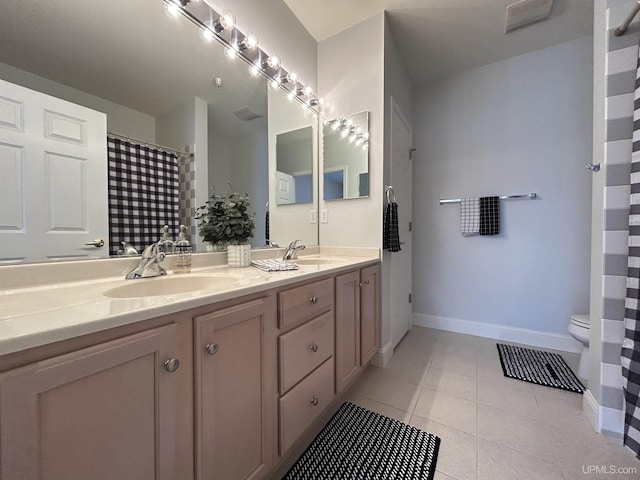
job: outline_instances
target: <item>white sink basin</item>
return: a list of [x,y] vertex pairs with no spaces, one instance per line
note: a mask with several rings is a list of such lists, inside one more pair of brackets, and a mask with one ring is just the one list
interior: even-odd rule
[[103,295],[112,298],[134,298],[152,296],[160,296],[205,290],[213,288],[228,287],[237,283],[237,279],[226,275],[213,276],[207,275],[185,277],[173,276],[168,277],[164,276],[145,279],[128,280],[127,284],[104,291]]
[[310,258],[301,257],[293,261],[299,265],[324,265],[331,264],[340,263],[343,261],[340,259],[333,258],[323,257],[325,258],[319,257],[308,257]]

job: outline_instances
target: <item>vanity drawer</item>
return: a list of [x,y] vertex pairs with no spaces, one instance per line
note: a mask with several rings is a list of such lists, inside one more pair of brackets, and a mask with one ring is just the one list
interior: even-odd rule
[[311,319],[322,313],[333,308],[334,302],[334,284],[333,279],[327,279],[290,289],[279,293],[279,328],[282,328],[295,325]]
[[334,354],[334,311],[332,310],[312,320],[279,337],[278,341],[279,353],[279,393],[283,394],[330,357]]
[[316,420],[334,398],[334,361],[332,357],[319,367],[279,400],[279,429],[280,435],[279,452],[282,456],[309,426]]

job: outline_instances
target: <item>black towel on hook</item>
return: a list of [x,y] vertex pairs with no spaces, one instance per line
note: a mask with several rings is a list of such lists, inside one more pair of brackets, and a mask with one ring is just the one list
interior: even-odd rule
[[396,252],[401,251],[399,237],[398,214],[398,206],[396,202],[389,202],[386,207],[383,228],[383,249],[392,252]]
[[498,196],[494,196],[490,197],[480,197],[480,226],[479,231],[480,235],[498,235],[500,232],[500,217],[499,210],[500,204]]

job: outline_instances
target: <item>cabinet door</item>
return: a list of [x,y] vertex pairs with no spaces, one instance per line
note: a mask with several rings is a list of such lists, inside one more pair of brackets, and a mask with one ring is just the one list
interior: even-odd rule
[[379,266],[375,265],[361,270],[360,279],[361,288],[360,292],[361,296],[360,305],[361,309],[360,313],[361,365],[366,365],[376,353],[378,348],[379,326],[380,322],[379,313],[380,309],[379,284]]
[[196,451],[196,477],[201,480],[238,480],[262,478],[272,465],[275,442],[273,431],[275,367],[275,342],[272,334],[275,324],[275,307],[273,297],[266,297],[197,317],[195,323]]
[[360,273],[356,271],[336,277],[336,351],[335,355],[336,365],[336,393],[340,394],[351,382],[358,373],[360,368]]
[[177,348],[177,326],[172,324],[57,357],[5,373],[0,378],[0,478],[27,480],[174,480],[176,476],[176,420],[178,390],[178,375],[169,372],[164,362],[172,358]]

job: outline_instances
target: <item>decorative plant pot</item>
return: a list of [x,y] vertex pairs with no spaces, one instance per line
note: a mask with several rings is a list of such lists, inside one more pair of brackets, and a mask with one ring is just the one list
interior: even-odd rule
[[246,267],[250,266],[251,256],[251,245],[247,244],[241,245],[227,245],[227,262],[229,267]]
[[207,242],[206,245],[206,251],[209,252],[223,252],[227,250],[227,244],[225,243],[217,243]]

